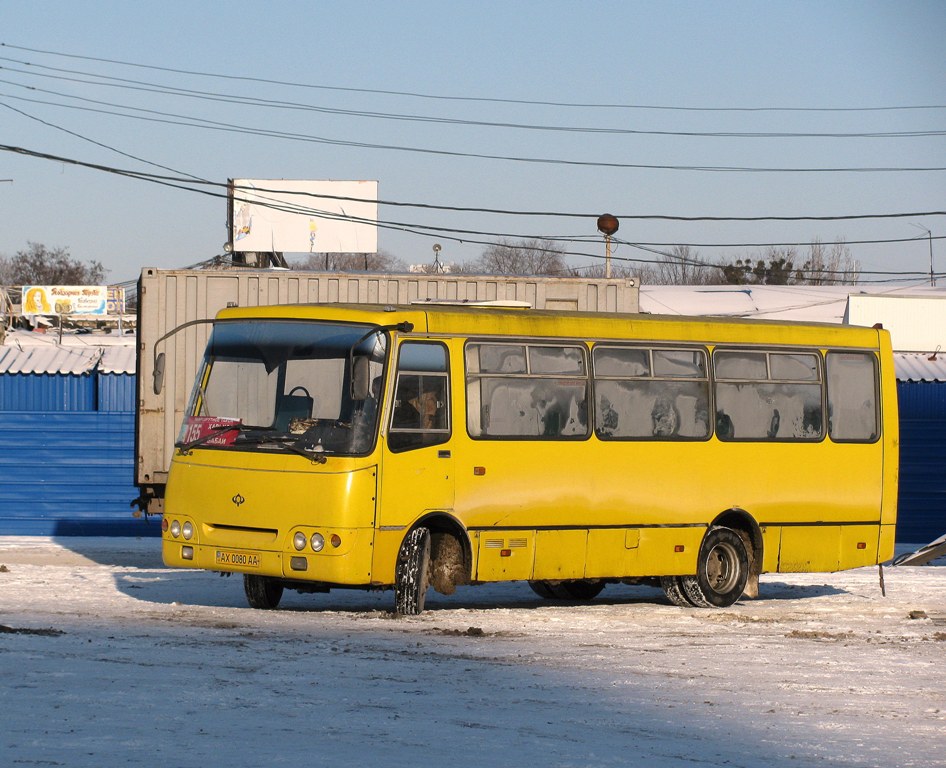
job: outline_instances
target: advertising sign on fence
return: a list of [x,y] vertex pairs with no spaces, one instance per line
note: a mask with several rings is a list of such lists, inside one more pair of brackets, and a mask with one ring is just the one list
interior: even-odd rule
[[22,286],[22,315],[64,315],[68,314],[97,315],[106,315],[108,302],[108,289],[104,286]]

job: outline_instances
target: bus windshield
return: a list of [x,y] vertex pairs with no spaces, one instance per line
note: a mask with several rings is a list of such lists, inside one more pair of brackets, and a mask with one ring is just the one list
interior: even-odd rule
[[268,451],[280,450],[349,455],[369,453],[375,442],[387,340],[383,332],[369,325],[333,324],[323,322],[254,320],[217,323],[211,335],[178,441],[179,448],[201,447]]

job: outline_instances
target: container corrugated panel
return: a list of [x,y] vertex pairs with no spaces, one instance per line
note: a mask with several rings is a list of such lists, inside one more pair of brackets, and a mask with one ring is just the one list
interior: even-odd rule
[[135,375],[104,373],[98,373],[97,402],[97,411],[136,412],[136,379]]
[[133,482],[134,458],[134,413],[0,413],[0,525],[0,535],[157,535],[159,523],[133,518],[130,503],[138,494]]
[[96,411],[96,377],[90,374],[79,375],[63,374],[23,374],[7,373],[0,375],[0,411],[25,411],[58,412]]
[[900,475],[898,505],[897,541],[924,545],[946,532],[946,383],[912,383],[900,382],[898,386],[900,414]]

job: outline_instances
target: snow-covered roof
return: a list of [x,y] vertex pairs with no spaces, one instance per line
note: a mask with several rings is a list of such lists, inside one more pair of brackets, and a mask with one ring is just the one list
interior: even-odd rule
[[640,288],[640,312],[658,314],[751,317],[762,319],[839,323],[844,322],[850,296],[899,297],[931,299],[946,299],[946,290],[927,286],[816,286],[794,285],[782,286],[714,285],[666,286],[643,284]]
[[97,368],[100,372],[126,374],[136,372],[136,341],[134,335],[102,334],[63,334],[61,341],[57,332],[43,334],[26,331],[13,331],[7,333],[0,351],[0,374],[64,374],[81,375]]
[[946,354],[934,355],[940,348],[946,351],[946,322],[940,322],[946,314],[946,290],[927,286],[791,286],[741,286],[737,285],[677,286],[644,286],[640,288],[641,312],[690,316],[721,316],[809,322],[844,323],[853,320],[854,324],[869,325],[879,322],[892,333],[898,381],[946,381]]

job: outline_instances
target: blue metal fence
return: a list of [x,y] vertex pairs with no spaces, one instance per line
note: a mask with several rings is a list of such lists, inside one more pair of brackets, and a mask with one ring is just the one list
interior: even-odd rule
[[134,517],[131,502],[139,493],[134,485],[135,375],[123,374],[104,374],[94,370],[87,374],[0,374],[0,535],[158,535],[158,520],[145,521]]
[[946,532],[946,382],[898,382],[898,391],[900,414],[900,475],[898,509],[897,541],[921,544],[928,543]]

